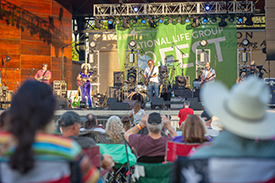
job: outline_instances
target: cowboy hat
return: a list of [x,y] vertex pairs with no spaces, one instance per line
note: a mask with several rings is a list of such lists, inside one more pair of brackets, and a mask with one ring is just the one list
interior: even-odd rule
[[252,76],[244,82],[240,84],[235,84],[230,91],[227,88],[224,84],[218,81],[209,83],[205,85],[202,89],[201,94],[201,98],[207,110],[219,118],[224,128],[232,133],[245,138],[253,139],[257,138],[262,139],[271,138],[269,137],[275,136],[275,113],[270,112],[266,111],[266,107],[270,99],[270,91],[267,85],[263,81],[256,78]]
[[83,69],[84,66],[87,66],[89,71],[91,68],[90,64],[86,63],[84,63],[81,65],[81,69]]

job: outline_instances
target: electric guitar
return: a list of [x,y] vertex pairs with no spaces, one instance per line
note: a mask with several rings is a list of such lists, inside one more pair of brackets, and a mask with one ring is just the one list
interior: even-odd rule
[[75,107],[73,108],[78,107],[79,107],[81,99],[81,97],[79,97],[79,95],[80,87],[78,87],[76,96],[74,98],[72,103],[72,107]]
[[82,78],[79,80],[77,80],[77,85],[80,86],[84,86],[85,84],[88,80],[91,81],[91,80],[100,76],[100,74],[98,75],[87,78]]
[[211,80],[210,79],[214,76],[216,75],[211,73],[213,72],[210,71],[205,79],[204,78],[201,83],[202,85],[206,82]]
[[37,81],[42,82],[43,82],[44,79],[48,79],[49,77],[49,75],[46,75],[46,74],[48,70],[46,70],[45,73],[45,75],[43,75],[39,78],[37,78]]

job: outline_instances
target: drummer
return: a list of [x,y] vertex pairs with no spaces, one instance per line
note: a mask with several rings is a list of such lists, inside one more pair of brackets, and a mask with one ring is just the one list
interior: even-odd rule
[[153,94],[153,90],[155,93],[155,98],[158,98],[159,94],[159,80],[158,73],[159,75],[158,67],[156,67],[154,66],[154,62],[151,58],[149,61],[148,59],[147,66],[148,66],[145,70],[144,75],[145,81],[145,85],[148,84],[149,95],[149,99],[152,103]]

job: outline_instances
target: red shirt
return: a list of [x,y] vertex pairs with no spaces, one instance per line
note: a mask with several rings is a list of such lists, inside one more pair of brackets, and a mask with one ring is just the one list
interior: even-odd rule
[[[45,71],[44,72],[41,68],[41,70],[38,70],[35,76],[37,78],[38,78],[42,77]],[[51,79],[51,72],[48,70],[47,70],[44,76],[44,78],[48,78]],[[42,79],[41,81],[47,84],[50,84],[50,81],[46,79]]]
[[194,114],[194,110],[190,108],[182,108],[184,109],[180,109],[178,116],[180,118],[179,123],[179,127],[180,127],[182,122],[185,121],[186,117],[187,119],[187,115],[193,115]]

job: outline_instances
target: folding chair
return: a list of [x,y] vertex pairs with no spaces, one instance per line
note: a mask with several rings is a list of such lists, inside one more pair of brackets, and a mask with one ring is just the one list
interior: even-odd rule
[[110,138],[108,134],[104,133],[98,133],[97,136],[97,141],[98,143],[107,144],[125,144],[125,143],[124,139],[121,139],[118,143],[114,143]]
[[81,136],[89,137],[93,138],[93,139],[97,144],[98,142],[97,135],[101,132],[95,131],[83,131],[78,135]]
[[232,183],[260,183],[274,183],[275,177],[275,159],[260,158],[238,157],[211,157],[213,158],[192,159],[182,158],[178,158],[172,173],[172,182],[175,183],[199,182],[204,183],[210,183],[214,182],[225,183],[231,182]]
[[181,156],[186,157],[190,154],[188,153],[192,153],[192,151],[196,151],[197,148],[203,144],[197,143],[190,143],[188,144],[175,142],[171,141],[167,141],[166,150],[166,161],[173,162],[175,162],[176,161],[178,156]]
[[[132,152],[129,146],[124,142],[123,144],[103,143],[105,141],[101,140],[98,140],[102,143],[97,144],[100,148],[100,152],[103,154],[107,154],[111,155],[115,163],[115,165],[113,168],[113,172],[108,174],[107,178],[104,182],[115,182],[119,183],[120,179],[125,180],[128,182],[131,182],[132,169],[131,168],[136,162],[136,157]],[[106,138],[109,143],[108,137],[107,139],[107,134],[101,133],[99,134],[98,135],[98,139],[102,139]],[[125,170],[127,166],[127,172],[125,175]]]

